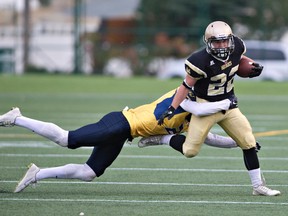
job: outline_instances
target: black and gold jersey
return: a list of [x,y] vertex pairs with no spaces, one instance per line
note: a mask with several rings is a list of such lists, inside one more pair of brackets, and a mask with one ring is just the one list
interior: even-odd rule
[[191,54],[185,62],[185,69],[188,74],[195,79],[197,79],[194,89],[195,95],[200,98],[204,99],[208,101],[217,101],[225,99],[234,94],[234,77],[238,69],[240,60],[242,55],[246,52],[246,48],[244,42],[239,38],[233,35],[234,39],[235,47],[233,52],[225,62],[215,58],[207,52],[205,48]]

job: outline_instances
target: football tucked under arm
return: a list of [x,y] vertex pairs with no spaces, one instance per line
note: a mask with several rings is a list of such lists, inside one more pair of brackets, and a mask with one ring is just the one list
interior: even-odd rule
[[242,56],[242,57],[239,63],[239,67],[237,73],[237,75],[243,78],[247,78],[247,77],[251,78],[259,76],[262,72],[263,68],[264,67],[250,58],[246,56]]

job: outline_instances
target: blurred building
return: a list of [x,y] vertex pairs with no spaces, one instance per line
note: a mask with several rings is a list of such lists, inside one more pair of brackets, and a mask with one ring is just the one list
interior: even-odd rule
[[[80,46],[81,58],[81,70],[86,73],[91,73],[93,69],[93,63],[91,59],[91,50],[92,45],[88,42],[82,40],[82,35],[89,33],[95,33],[99,28],[101,23],[105,23],[105,27],[109,29],[114,26],[118,27],[131,25],[131,17],[135,17],[135,12],[140,0],[123,0],[119,1],[115,0],[67,0],[63,1],[51,0],[49,6],[44,7],[39,4],[38,0],[31,0],[30,3],[31,8],[30,21],[29,60],[29,65],[52,72],[58,72],[71,73],[75,66],[75,44],[78,38],[81,42]],[[15,72],[19,74],[23,73],[23,29],[24,1],[14,0],[1,0],[0,3],[0,72]],[[130,40],[132,36],[124,32],[122,37],[117,37],[111,32],[106,32],[105,39],[112,43],[120,43],[126,40]],[[80,35],[76,35],[77,31]]]

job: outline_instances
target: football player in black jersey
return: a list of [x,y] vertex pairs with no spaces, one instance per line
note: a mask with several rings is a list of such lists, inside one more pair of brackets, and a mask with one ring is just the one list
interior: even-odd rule
[[[188,94],[189,90],[193,88],[197,98],[197,102],[203,103],[221,100],[234,97],[235,103],[237,99],[234,94],[234,77],[239,66],[239,62],[246,50],[244,42],[238,37],[233,34],[231,28],[227,23],[220,21],[216,21],[209,24],[206,29],[204,37],[206,48],[202,49],[191,54],[185,62],[185,69],[187,73],[185,78],[168,109],[162,114],[157,123],[162,124],[165,118],[172,119],[175,110]],[[184,143],[181,137],[177,142],[177,135],[172,141],[171,146],[182,153],[189,158],[197,155],[205,138],[212,127],[216,123],[221,126],[228,135],[233,138],[243,151],[244,162],[249,174],[253,188],[253,195],[275,196],[280,194],[280,191],[267,188],[261,176],[259,161],[256,152],[256,142],[249,122],[245,116],[241,113],[236,102],[227,112],[220,112],[204,117],[199,117],[192,115],[190,123],[194,127],[190,127]],[[262,72],[263,66],[256,63],[250,76],[251,77],[259,76]]]

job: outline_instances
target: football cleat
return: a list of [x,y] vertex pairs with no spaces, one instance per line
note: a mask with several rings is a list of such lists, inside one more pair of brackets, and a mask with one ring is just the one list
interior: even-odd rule
[[4,114],[0,116],[0,126],[7,127],[11,127],[15,125],[15,122],[16,118],[22,116],[22,115],[18,107],[13,107],[11,110]]
[[162,135],[157,135],[159,136],[153,136],[141,138],[138,143],[138,147],[142,148],[144,147],[151,146],[160,145],[164,144],[162,143],[161,142]]
[[273,190],[269,188],[264,185],[259,185],[258,187],[254,188],[253,189],[253,193],[251,194],[255,195],[270,196],[277,196],[281,194],[281,192],[277,190]]
[[28,169],[24,176],[23,177],[18,183],[14,191],[14,193],[18,193],[22,191],[28,186],[32,184],[33,184],[37,183],[36,178],[36,174],[41,170],[35,164],[31,163],[28,167]]

